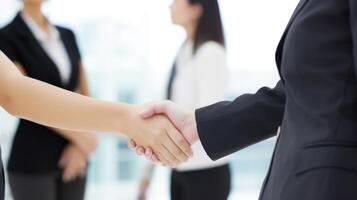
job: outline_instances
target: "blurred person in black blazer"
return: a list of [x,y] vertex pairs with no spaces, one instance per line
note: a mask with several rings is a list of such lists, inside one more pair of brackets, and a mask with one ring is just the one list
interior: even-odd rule
[[[15,200],[80,200],[84,199],[87,165],[90,154],[96,149],[96,139],[93,134],[81,133],[74,134],[70,131],[51,128],[25,120],[20,120],[14,139],[8,165],[10,187]],[[51,24],[41,11],[43,0],[23,0],[23,9],[17,15],[13,21],[0,30],[0,48],[17,66],[24,75],[37,79],[61,88],[88,96],[89,94],[88,85],[79,50],[73,32],[68,29]]]

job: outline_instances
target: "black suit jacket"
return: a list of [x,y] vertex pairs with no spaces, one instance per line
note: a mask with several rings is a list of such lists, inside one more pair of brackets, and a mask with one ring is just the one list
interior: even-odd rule
[[[61,38],[71,63],[71,76],[67,83],[62,82],[58,68],[41,46],[25,23],[20,15],[17,15],[13,21],[0,30],[0,49],[13,61],[17,62],[22,65],[29,77],[48,83],[67,90],[73,91],[77,90],[79,75],[80,55],[73,32],[67,29],[61,27],[57,27]],[[14,139],[8,166],[9,172],[24,173],[44,173],[54,171],[58,169],[58,161],[64,148],[68,141],[60,136],[52,130],[44,126],[25,120],[21,120],[18,126]]]
[[217,159],[275,135],[279,126],[281,126],[281,133],[277,142],[271,165],[260,195],[260,200],[357,200],[357,84],[356,80],[357,58],[357,0],[301,0],[286,29],[276,52],[276,60],[281,79],[274,89],[264,88],[260,89],[257,93],[242,95],[232,102],[222,102],[196,111],[197,126],[202,143],[209,156],[213,159]]

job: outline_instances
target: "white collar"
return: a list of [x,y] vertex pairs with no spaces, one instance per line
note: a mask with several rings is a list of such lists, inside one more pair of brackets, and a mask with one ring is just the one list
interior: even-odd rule
[[48,23],[49,33],[46,32],[41,29],[31,17],[24,12],[22,12],[21,15],[22,18],[28,27],[34,35],[36,39],[42,42],[49,40],[55,40],[59,39],[60,35],[56,27],[52,25],[49,21],[47,21]]

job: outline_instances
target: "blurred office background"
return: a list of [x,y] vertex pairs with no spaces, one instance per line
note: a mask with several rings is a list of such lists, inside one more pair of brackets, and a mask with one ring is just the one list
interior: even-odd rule
[[[184,38],[183,30],[171,25],[168,7],[172,0],[50,0],[47,4],[45,10],[51,21],[57,24],[72,28],[75,32],[80,45],[88,75],[92,96],[106,100],[136,103],[162,99],[169,71],[177,50]],[[229,76],[229,87],[227,93],[227,99],[231,99],[243,93],[254,92],[261,86],[274,86],[278,78],[274,60],[275,49],[298,0],[220,0],[227,40]],[[86,200],[135,200],[138,182],[146,161],[127,148],[125,138],[119,139],[109,135],[100,136],[100,144],[92,159],[86,196]],[[233,155],[232,169],[234,176],[233,190],[230,199],[254,200],[258,198],[260,188],[269,164],[274,145],[274,138],[251,147]],[[169,170],[160,167],[155,173],[154,182],[150,190],[150,200],[168,200],[169,184]],[[17,120],[0,111],[0,126],[1,134],[0,139],[3,150],[3,154],[5,161],[8,155]],[[0,0],[0,26],[6,24],[17,12],[19,5],[19,0]],[[11,195],[8,191],[7,200],[11,200]]]

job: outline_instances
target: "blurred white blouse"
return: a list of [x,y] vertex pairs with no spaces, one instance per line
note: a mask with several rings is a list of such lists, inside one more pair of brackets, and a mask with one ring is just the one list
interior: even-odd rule
[[48,32],[41,29],[31,17],[22,11],[21,16],[28,27],[32,33],[43,49],[56,65],[58,69],[63,83],[67,83],[69,81],[71,74],[71,65],[70,58],[66,50],[59,32],[57,28],[52,24],[48,20]]
[[[224,47],[219,43],[211,41],[205,43],[199,47],[195,54],[193,54],[193,42],[187,41],[180,49],[176,62],[176,74],[172,88],[172,100],[180,105],[189,109],[195,109],[213,104],[224,99],[225,98],[227,70],[226,65],[226,52]],[[213,161],[209,158],[200,142],[198,142],[193,147],[194,157],[189,161],[181,165],[176,169],[179,171],[185,171],[205,169],[221,166],[227,164],[229,160],[228,158],[224,158],[217,161]]]

